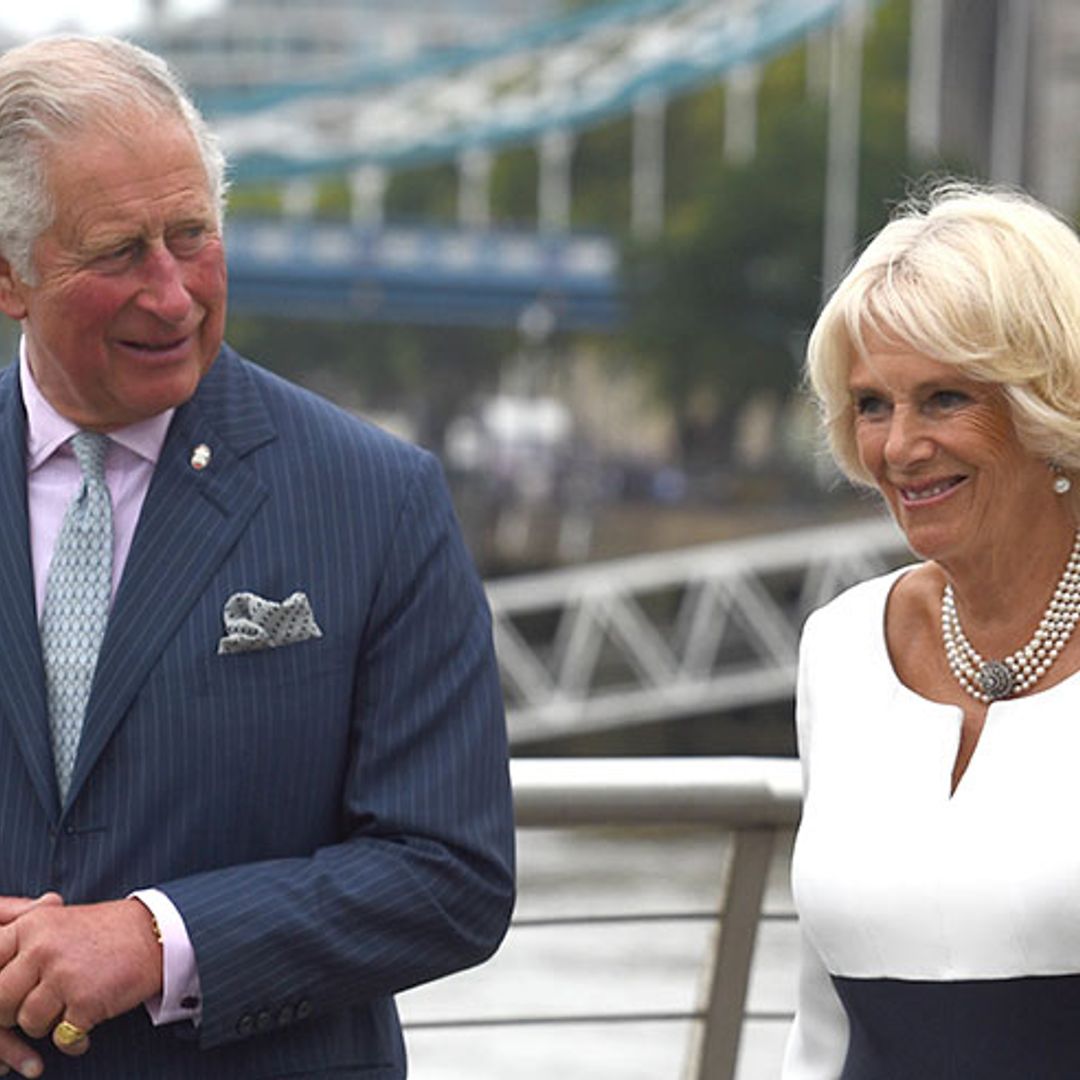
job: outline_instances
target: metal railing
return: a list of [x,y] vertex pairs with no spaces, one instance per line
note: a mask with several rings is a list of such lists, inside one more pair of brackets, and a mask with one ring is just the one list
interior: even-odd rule
[[[746,1008],[747,989],[767,877],[778,835],[793,828],[800,811],[800,778],[798,762],[790,759],[689,757],[685,758],[603,758],[514,759],[511,766],[518,829],[566,829],[596,827],[708,826],[731,835],[718,911],[713,915],[720,923],[703,985],[708,988],[691,1012],[677,1016],[605,1015],[604,1019],[631,1022],[660,1019],[694,1020],[698,1036],[689,1048],[687,1076],[696,1080],[733,1080]],[[501,1026],[567,1023],[576,1017],[504,1018],[492,1022]],[[483,1027],[490,1022],[478,1019],[455,1023]]]

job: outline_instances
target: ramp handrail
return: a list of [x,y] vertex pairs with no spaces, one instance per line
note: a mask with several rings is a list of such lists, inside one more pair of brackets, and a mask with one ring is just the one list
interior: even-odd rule
[[690,757],[684,758],[519,758],[510,763],[518,828],[570,828],[584,826],[640,826],[666,824],[712,825],[733,832],[720,904],[721,929],[713,957],[700,1037],[693,1048],[690,1075],[697,1080],[731,1080],[735,1074],[749,976],[767,875],[777,833],[795,826],[801,807],[801,780],[798,762],[790,759]]

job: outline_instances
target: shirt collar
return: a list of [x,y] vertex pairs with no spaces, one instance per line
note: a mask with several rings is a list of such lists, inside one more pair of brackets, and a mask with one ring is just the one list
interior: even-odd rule
[[[25,335],[20,342],[20,386],[27,419],[28,472],[35,470],[47,460],[80,429],[55,409],[42,393],[31,372],[27,356]],[[171,408],[152,417],[109,432],[110,438],[152,464],[157,463],[175,409]]]

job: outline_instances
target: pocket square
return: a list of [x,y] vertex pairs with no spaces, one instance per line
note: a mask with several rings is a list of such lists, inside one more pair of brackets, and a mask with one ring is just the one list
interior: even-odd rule
[[322,632],[314,618],[309,600],[305,593],[297,591],[281,602],[268,600],[250,592],[238,592],[229,597],[224,606],[223,614],[226,632],[218,643],[218,655],[255,651],[287,645],[322,636]]

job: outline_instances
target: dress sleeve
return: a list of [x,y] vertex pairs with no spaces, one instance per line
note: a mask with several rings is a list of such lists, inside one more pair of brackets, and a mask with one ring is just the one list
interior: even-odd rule
[[[841,1075],[847,1051],[849,1034],[847,1017],[822,958],[810,940],[805,927],[800,927],[800,967],[795,1019],[788,1040],[781,1077],[785,1080],[837,1080]],[[796,714],[799,754],[802,767],[804,808],[810,792],[810,747],[813,711],[812,682],[814,641],[821,638],[820,630],[815,634],[816,615],[812,615],[806,624],[800,647],[796,702]]]
[[782,1080],[837,1080],[841,1075],[848,1046],[848,1021],[828,973],[819,955],[802,931],[797,1011],[787,1044],[782,1072]]

